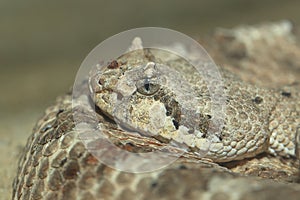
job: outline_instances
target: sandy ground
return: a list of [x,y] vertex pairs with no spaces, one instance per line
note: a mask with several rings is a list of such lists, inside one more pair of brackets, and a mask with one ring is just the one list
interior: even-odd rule
[[[31,78],[37,82],[35,85],[34,89],[27,90],[28,94],[21,94],[17,90],[13,93],[8,93],[5,95],[1,96],[1,101],[6,101],[7,104],[1,104],[0,123],[0,150],[1,154],[0,159],[0,199],[2,200],[11,199],[12,185],[13,179],[15,175],[17,166],[17,161],[21,152],[34,125],[38,118],[43,114],[43,110],[54,101],[56,95],[63,93],[72,83],[71,79],[75,77],[71,75],[69,79],[61,82],[61,89],[48,89],[47,84],[39,83],[40,82],[50,83],[51,81],[46,78],[49,72],[45,72],[45,74],[35,75],[31,75]],[[27,101],[31,99],[36,99],[29,104]],[[37,99],[41,99],[42,103],[37,103]],[[10,103],[16,105],[12,106],[5,106]],[[66,75],[66,72],[62,72],[62,76]],[[22,102],[22,99],[25,99],[26,103]],[[20,77],[21,83],[24,78]],[[48,90],[48,94],[43,93]],[[1,74],[0,78],[4,78]],[[54,77],[51,75],[47,77]]]
[[17,116],[10,116],[5,118],[1,118],[0,127],[0,135],[1,139],[0,144],[0,153],[1,151],[0,163],[1,167],[0,172],[1,181],[0,182],[0,195],[1,199],[10,199],[11,195],[13,178],[15,174],[15,170],[17,166],[17,162],[16,161],[18,158],[22,148],[29,134],[33,124],[37,117],[37,113],[31,113],[24,113]]

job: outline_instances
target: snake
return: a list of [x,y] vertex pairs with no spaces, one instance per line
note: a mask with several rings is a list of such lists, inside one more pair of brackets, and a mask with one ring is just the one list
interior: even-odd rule
[[[299,154],[300,94],[297,87],[289,86],[279,89],[275,89],[260,87],[244,82],[234,74],[224,69],[219,69],[222,76],[221,82],[211,77],[211,86],[205,78],[210,74],[200,73],[184,58],[159,49],[141,48],[126,53],[103,67],[94,68],[89,75],[80,85],[78,94],[69,93],[59,97],[54,105],[46,109],[45,114],[36,124],[19,161],[18,170],[13,186],[13,199],[166,199],[248,199],[260,197],[277,198],[293,193],[295,197],[300,194],[300,186],[295,183],[289,185],[284,182],[296,182],[293,178],[297,175]],[[162,168],[142,173],[125,172],[111,166],[124,165],[124,157],[116,155],[115,149],[107,145],[107,138],[112,145],[123,151],[134,153],[137,157],[150,152],[173,152],[174,162]],[[138,159],[129,161],[136,169],[147,168],[149,162],[143,163]],[[252,172],[259,176],[283,181],[280,182],[245,176]],[[96,158],[105,154],[109,156],[109,165]],[[214,102],[212,95],[217,95],[221,87],[223,94],[219,96],[220,102]],[[269,174],[260,173],[263,168],[269,169]],[[100,130],[103,136],[98,138],[96,132]],[[74,104],[74,98],[84,103]],[[205,67],[207,63],[203,62],[200,66]],[[93,147],[89,150],[85,143]],[[77,127],[79,121],[81,129]]]

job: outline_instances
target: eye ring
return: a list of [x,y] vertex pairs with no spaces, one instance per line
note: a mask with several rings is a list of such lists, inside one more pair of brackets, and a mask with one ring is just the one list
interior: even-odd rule
[[152,95],[158,91],[160,87],[160,85],[152,82],[151,81],[150,79],[144,79],[142,83],[138,84],[137,85],[137,92],[138,92],[143,95],[149,96]]

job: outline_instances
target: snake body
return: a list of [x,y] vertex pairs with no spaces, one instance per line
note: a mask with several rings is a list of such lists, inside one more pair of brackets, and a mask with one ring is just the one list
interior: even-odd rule
[[[184,144],[194,152],[198,152],[204,149],[208,151],[205,157],[217,162],[224,162],[252,157],[265,151],[286,156],[295,156],[295,143],[296,129],[300,122],[292,116],[299,116],[300,108],[298,102],[300,98],[299,92],[295,90],[291,91],[286,88],[286,91],[265,89],[243,83],[227,71],[223,71],[223,85],[224,95],[218,98],[224,98],[224,105],[219,107],[222,111],[212,111],[212,98],[206,82],[202,75],[210,76],[207,74],[199,75],[196,70],[189,66],[188,62],[179,57],[173,55],[172,60],[163,58],[170,58],[161,50],[148,50],[127,53],[118,59],[117,63],[126,63],[115,68],[107,67],[94,74],[90,79],[91,90],[94,101],[99,108],[111,118],[126,126],[130,130],[136,130],[145,135],[149,135],[175,141]],[[222,125],[218,121],[218,117],[221,116],[220,112],[224,112],[224,124],[220,132],[208,132],[211,125],[215,129]],[[279,120],[278,113],[285,113],[285,117]],[[217,80],[212,80],[216,86]]]
[[[96,118],[92,117],[95,113],[84,105],[72,105],[72,97],[70,93],[58,98],[56,103],[45,111],[45,115],[37,123],[20,159],[17,176],[13,186],[13,199],[174,199],[235,199],[280,198],[287,195],[292,199],[297,199],[300,193],[300,186],[295,183],[288,185],[284,181],[294,182],[298,165],[295,158],[298,154],[298,141],[297,127],[300,123],[299,118],[300,108],[299,104],[300,96],[296,87],[287,87],[283,89],[269,89],[258,87],[245,83],[227,71],[222,71],[226,106],[224,124],[220,132],[208,132],[211,122],[219,117],[212,110],[210,95],[206,81],[193,72],[186,61],[178,57],[165,59],[164,52],[152,50],[141,50],[125,54],[109,65],[93,74],[80,86],[83,93],[73,96],[78,99],[87,99],[90,107],[96,106]],[[112,169],[99,161],[83,144],[81,135],[86,133],[75,128],[77,119],[91,130],[97,130],[100,126],[106,138],[121,149],[136,153],[160,150],[172,141],[184,149],[184,153],[172,164],[153,172],[133,174]],[[242,177],[243,173],[281,180],[282,183],[251,177]],[[99,149],[104,143],[92,141]],[[113,160],[114,164],[123,164],[117,160]],[[78,118],[74,121],[74,112]],[[220,166],[215,162],[224,164]]]

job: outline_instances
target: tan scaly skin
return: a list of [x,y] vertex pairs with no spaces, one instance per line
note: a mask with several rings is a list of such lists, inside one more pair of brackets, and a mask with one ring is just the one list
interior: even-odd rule
[[[225,123],[221,133],[213,132],[205,134],[210,121],[222,115],[213,115],[206,83],[195,73],[183,72],[182,70],[190,69],[184,60],[173,60],[166,62],[159,52],[152,52],[153,57],[145,57],[144,51],[135,53],[125,55],[99,75],[93,73],[89,81],[83,82],[81,86],[82,93],[73,97],[79,99],[94,98],[86,105],[77,105],[72,109],[72,95],[68,94],[58,98],[56,103],[45,111],[45,115],[38,121],[30,137],[19,161],[18,171],[13,186],[13,199],[41,199],[45,200],[54,199],[72,200],[77,199],[105,200],[116,199],[130,200],[135,199],[201,199],[205,200],[226,199],[230,200],[243,199],[300,199],[300,186],[296,182],[299,165],[293,157],[299,154],[299,128],[296,135],[296,128],[299,123],[299,91],[296,86],[279,89],[263,89],[242,82],[234,75],[222,71],[223,82],[226,98]],[[220,33],[217,43],[210,42],[218,47],[211,54],[225,65],[234,66],[230,69],[238,75],[244,68],[256,73],[254,77],[249,73],[241,73],[243,79],[258,83],[263,82],[255,77],[263,76],[250,70],[258,69],[259,72],[271,66],[268,72],[277,70],[278,59],[291,60],[282,63],[297,69],[297,55],[300,55],[300,49],[290,38],[292,34],[286,22],[255,27],[243,27]],[[88,126],[90,132],[101,127],[104,134],[117,146],[127,151],[144,152],[159,150],[172,140],[187,151],[175,163],[150,173],[127,173],[113,169],[99,162],[84,146],[80,137],[81,132],[75,130],[74,113],[80,122]],[[145,68],[148,80],[142,79],[132,85],[135,93],[128,96],[123,87],[130,78],[129,74],[136,76],[139,70]],[[152,111],[158,111],[163,124],[156,121]],[[94,113],[88,108],[98,104],[96,118],[91,117]],[[289,76],[293,83],[298,78],[296,69]],[[184,99],[185,92],[190,92],[198,98]],[[213,161],[222,162],[223,166],[199,157],[199,153]],[[276,74],[279,84],[286,75]],[[151,122],[155,129],[144,130],[148,127],[146,122]],[[121,93],[125,99],[117,95],[119,101],[114,102],[116,92]],[[280,54],[274,58],[266,52],[275,52]],[[160,79],[152,79],[158,70]],[[196,111],[187,116],[180,115],[189,111]],[[165,70],[173,72],[174,76],[169,77]],[[101,143],[90,141],[101,149]],[[110,119],[115,119],[126,132]],[[140,135],[132,132],[138,127]],[[262,35],[257,43],[257,33]],[[143,117],[143,121],[138,119],[137,114]],[[262,51],[259,56],[255,54],[258,50]],[[119,161],[114,160],[115,164],[123,164]],[[117,109],[111,108],[117,102]],[[268,74],[264,73],[263,77],[269,78]],[[210,146],[205,145],[205,141],[210,142]],[[185,130],[192,136],[186,136]],[[235,67],[236,62],[241,68]],[[124,113],[131,117],[124,117]],[[201,153],[209,150],[205,155]],[[230,160],[239,160],[224,163]],[[265,61],[269,64],[264,66]],[[176,74],[175,69],[180,72]],[[275,64],[271,61],[276,60]]]
[[[157,138],[162,137],[164,141],[169,142],[173,140],[185,146],[188,150],[197,153],[208,151],[204,157],[217,162],[225,162],[249,158],[266,151],[274,155],[289,156],[295,156],[295,146],[296,129],[300,122],[299,116],[300,110],[300,94],[296,89],[275,90],[260,88],[243,82],[227,71],[222,71],[223,82],[220,86],[224,93],[221,111],[212,110],[212,98],[206,80],[187,62],[174,54],[171,61],[167,52],[160,50],[135,50],[117,59],[117,67],[107,67],[97,71],[90,77],[90,89],[95,103],[106,115],[128,130],[136,131],[143,135],[149,135]],[[207,131],[211,128],[218,130],[217,126],[222,126],[217,120],[220,120],[220,112],[224,113],[224,125],[220,131]]]

